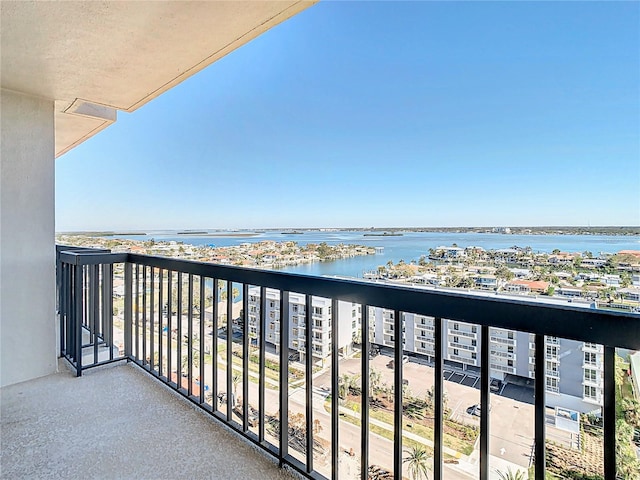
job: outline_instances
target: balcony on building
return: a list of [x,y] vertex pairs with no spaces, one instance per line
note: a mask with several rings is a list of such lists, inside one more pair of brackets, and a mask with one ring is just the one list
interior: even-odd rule
[[[412,368],[433,372],[433,437],[429,441],[433,478],[490,478],[500,459],[491,451],[490,355],[492,341],[511,345],[515,341],[490,334],[492,328],[533,334],[530,347],[536,354],[530,370],[535,391],[533,437],[530,456],[537,480],[544,479],[547,376],[532,373],[545,371],[545,338],[566,338],[600,346],[582,351],[600,355],[596,364],[604,370],[604,387],[598,391],[603,421],[603,475],[608,480],[616,479],[614,348],[640,349],[640,323],[636,314],[383,284],[314,277],[133,254],[55,246],[54,160],[116,121],[118,111],[131,112],[271,28],[313,5],[314,1],[278,0],[264,2],[2,2],[0,378],[2,408],[1,470],[4,478],[406,478],[405,450],[417,436],[403,423],[403,387]],[[339,301],[359,305],[362,316],[357,325],[369,333],[374,321],[369,306],[387,312],[380,316],[388,332],[403,332],[403,312],[433,318],[429,348],[417,347],[409,358],[403,334],[386,338],[383,355],[392,356],[395,368],[386,370],[385,403],[394,419],[381,448],[379,420],[372,418],[369,395],[361,395],[354,422],[344,436],[345,406],[341,403],[346,378],[358,377],[354,391],[369,392],[371,354],[381,349],[362,334],[354,364],[346,371],[344,335],[341,334]],[[445,358],[479,365],[477,441],[468,455],[470,473],[445,444]],[[232,321],[232,299],[212,303],[211,314],[194,308],[209,281],[238,283],[248,312],[249,290],[257,304],[253,320],[222,330],[221,315]],[[290,294],[309,307],[299,310],[301,360],[290,362]],[[477,357],[449,354],[447,342],[454,335],[478,341]],[[289,416],[294,401],[305,404],[301,419]],[[121,281],[116,312],[114,280]],[[172,305],[173,291],[180,287],[179,305]],[[313,307],[313,299],[323,299],[322,307]],[[266,294],[275,290],[277,302]]]

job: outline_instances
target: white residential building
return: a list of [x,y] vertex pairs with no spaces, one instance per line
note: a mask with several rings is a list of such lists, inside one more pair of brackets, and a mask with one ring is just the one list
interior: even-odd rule
[[[589,413],[602,405],[603,385],[603,346],[547,336],[545,340],[547,401],[547,406],[568,408]],[[535,354],[534,337],[528,333],[491,327],[489,331],[490,347],[490,377],[507,382],[530,385],[535,377]],[[480,366],[480,327],[469,323],[444,319],[442,331],[445,363],[479,376]],[[434,361],[434,317],[403,313],[402,330],[404,350],[425,358],[429,363]],[[395,337],[394,311],[371,307],[370,314],[373,343],[394,348]]]
[[[332,303],[331,299],[313,296],[312,301],[312,310],[311,314],[312,326],[312,351],[314,357],[323,360],[331,355],[331,343]],[[301,362],[305,357],[306,340],[305,317],[305,294],[289,293],[289,349],[299,352]],[[347,302],[338,302],[338,316],[340,320],[338,330],[338,343],[339,353],[347,355],[351,352],[354,336],[360,329],[360,305]],[[278,352],[280,347],[281,325],[280,297],[278,290],[266,289],[265,327],[266,331],[265,341],[275,346]],[[252,340],[260,335],[260,287],[251,287],[249,291],[248,306],[248,321],[249,335]]]

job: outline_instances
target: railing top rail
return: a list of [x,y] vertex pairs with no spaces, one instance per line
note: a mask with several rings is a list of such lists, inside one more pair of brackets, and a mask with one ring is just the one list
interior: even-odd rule
[[626,312],[617,312],[567,304],[554,304],[528,299],[507,298],[480,293],[443,291],[346,279],[330,278],[213,264],[187,260],[127,253],[92,253],[82,252],[60,252],[61,262],[77,265],[108,263],[130,263],[159,268],[217,279],[334,299],[435,317],[444,318],[493,327],[541,334],[618,347],[640,350],[640,315]]
[[98,250],[80,249],[82,250],[68,251],[60,251],[59,256],[60,262],[75,265],[88,265],[105,264],[124,263],[128,261],[128,253],[110,253],[109,250]]

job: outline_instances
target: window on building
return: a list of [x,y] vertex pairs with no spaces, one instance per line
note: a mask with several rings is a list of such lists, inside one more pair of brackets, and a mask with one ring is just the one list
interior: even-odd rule
[[514,333],[513,331],[509,331],[507,335],[508,337],[508,339],[514,339]]
[[477,341],[475,340],[471,340],[471,345],[475,347],[477,345]]
[[511,359],[507,360],[507,363],[508,367],[513,367],[513,360],[509,360]]
[[585,399],[588,399],[597,400],[597,388],[594,386],[589,385],[585,385],[584,388],[584,395]]
[[473,352],[471,354],[471,358],[474,360],[476,360],[477,356],[477,354]]
[[457,331],[458,329],[459,331],[459,325],[458,323],[454,323],[453,325],[453,329]]
[[594,382],[595,384],[597,377],[597,370],[588,368],[584,370],[584,380],[587,382]]
[[513,346],[508,346],[508,353],[512,354],[513,352],[514,354],[514,350]]
[[555,377],[546,377],[546,387],[547,391],[556,392],[560,391],[559,390],[558,385],[558,379]]
[[313,307],[313,313],[317,315],[322,315],[323,311],[322,307]]
[[477,333],[477,328],[476,326],[472,326],[471,330],[473,334],[474,333]]
[[592,352],[585,352],[584,355],[584,363],[588,365],[595,365],[596,363],[596,354]]
[[458,356],[459,354],[459,350],[457,349],[453,349],[453,355],[454,355]]

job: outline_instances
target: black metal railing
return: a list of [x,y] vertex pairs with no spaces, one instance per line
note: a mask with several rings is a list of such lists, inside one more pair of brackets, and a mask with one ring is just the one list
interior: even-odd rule
[[[394,311],[393,380],[389,402],[393,409],[389,464],[392,478],[403,478],[403,442],[408,428],[403,413],[403,311],[434,318],[433,392],[432,478],[442,479],[448,453],[444,445],[445,406],[443,402],[445,362],[444,319],[478,325],[480,366],[479,479],[489,479],[490,377],[490,327],[530,333],[535,337],[535,372],[545,372],[545,335],[604,345],[603,438],[604,479],[616,479],[616,431],[615,348],[640,349],[640,316],[633,314],[462,293],[455,293],[250,269],[126,253],[58,248],[58,282],[61,352],[81,375],[83,370],[122,359],[132,361],[277,458],[309,478],[337,478],[345,473],[339,423],[344,411],[339,393],[344,387],[344,336],[339,322],[352,322],[353,318],[340,318],[341,305],[360,306],[359,417],[354,423],[359,430],[359,478],[374,478],[370,446],[373,433],[370,370],[373,348],[370,333],[373,323],[370,306]],[[535,375],[533,464],[537,480],[545,479],[546,375]],[[325,338],[330,336],[330,352],[324,360],[313,353],[314,303],[320,298],[331,311]],[[303,358],[292,366],[287,346],[303,337],[305,346],[298,349]],[[304,407],[295,418],[290,407],[291,395],[300,393]],[[290,309],[290,294],[303,295],[304,301],[296,315]],[[330,439],[321,439],[319,419],[329,416]],[[305,334],[290,338],[291,330],[299,327]],[[279,342],[276,336],[275,321],[279,322]],[[325,392],[319,401],[318,390]],[[275,302],[271,311],[267,302]]]

